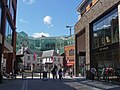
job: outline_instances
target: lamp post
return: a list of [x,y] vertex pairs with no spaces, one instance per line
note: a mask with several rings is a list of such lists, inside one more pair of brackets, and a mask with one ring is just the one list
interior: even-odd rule
[[66,28],[69,28],[70,32],[70,37],[71,35],[71,28],[74,26],[66,26]]

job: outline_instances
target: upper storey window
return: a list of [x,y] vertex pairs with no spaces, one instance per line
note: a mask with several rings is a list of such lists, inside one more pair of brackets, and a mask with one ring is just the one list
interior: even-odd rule
[[7,0],[8,9],[9,9],[12,19],[14,20],[14,14],[13,1],[11,0]]
[[116,9],[112,11],[111,12],[104,16],[100,19],[94,23],[93,24],[93,37],[92,37],[93,42],[92,45],[93,43],[93,48],[96,48],[110,44],[115,43],[119,41],[119,32],[118,17],[118,9]]
[[11,46],[12,44],[12,34],[13,32],[11,27],[7,19],[6,20],[6,28],[5,39]]
[[98,0],[83,0],[81,4],[78,6],[77,10],[81,15],[81,16],[91,8]]
[[10,10],[11,15],[13,20],[14,20],[14,10],[13,5],[11,5]]
[[7,0],[8,9],[9,7],[10,9],[10,4],[11,0]]

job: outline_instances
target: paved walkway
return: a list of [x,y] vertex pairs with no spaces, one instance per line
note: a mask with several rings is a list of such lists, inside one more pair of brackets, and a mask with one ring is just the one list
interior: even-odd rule
[[5,82],[2,84],[0,84],[0,90],[120,90],[120,85],[117,85],[104,82],[96,81],[87,80],[83,77],[75,78],[77,77],[71,78],[68,76],[66,77],[61,81],[60,81],[57,79],[53,81],[52,79],[49,79],[45,81],[46,80],[38,79],[26,79],[22,80],[22,79],[3,81]]

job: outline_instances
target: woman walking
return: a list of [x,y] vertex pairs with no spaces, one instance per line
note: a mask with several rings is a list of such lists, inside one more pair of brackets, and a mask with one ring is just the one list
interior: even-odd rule
[[59,73],[58,71],[59,77],[60,82],[62,78],[62,69],[59,69]]

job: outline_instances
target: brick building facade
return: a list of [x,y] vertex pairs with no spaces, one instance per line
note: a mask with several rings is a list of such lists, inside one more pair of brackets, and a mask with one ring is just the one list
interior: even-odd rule
[[[85,72],[89,71],[90,69],[90,67],[95,67],[99,73],[103,68],[104,67],[110,67],[114,69],[115,70],[118,68],[116,67],[120,67],[120,31],[119,33],[120,27],[118,26],[120,26],[118,22],[120,22],[120,17],[119,19],[120,13],[120,1],[118,0],[83,0],[81,4],[77,7],[77,10],[80,14],[78,22],[76,23],[74,29],[75,27],[75,73],[77,77],[79,74],[80,67],[81,57],[85,57],[84,64],[85,62]],[[87,72],[86,74],[88,74]]]
[[[7,62],[5,63],[4,63],[5,65],[5,72],[9,74],[11,72],[13,72],[14,65],[14,61],[16,58],[16,16],[17,4],[17,0],[0,0],[0,67],[4,66],[3,65],[3,61],[4,62]],[[1,73],[4,70],[0,70]]]

